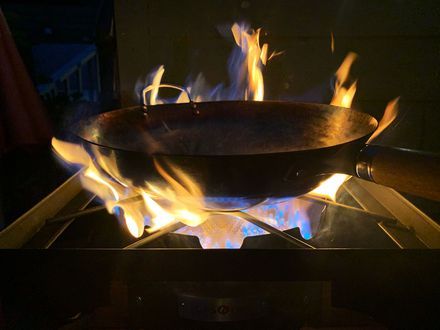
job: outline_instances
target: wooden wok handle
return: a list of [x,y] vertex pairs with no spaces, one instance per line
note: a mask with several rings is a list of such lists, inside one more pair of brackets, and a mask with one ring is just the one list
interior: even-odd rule
[[359,177],[379,184],[393,188],[399,191],[408,193],[435,200],[440,201],[440,155],[436,154],[424,153],[412,150],[372,145],[367,145],[361,152],[358,157],[358,161],[356,165],[356,172]]

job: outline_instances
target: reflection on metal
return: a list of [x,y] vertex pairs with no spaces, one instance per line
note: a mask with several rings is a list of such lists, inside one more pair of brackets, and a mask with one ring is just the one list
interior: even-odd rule
[[[70,225],[76,218],[70,217],[69,219],[63,222],[48,224],[43,227],[38,233],[40,235],[36,235],[25,244],[22,248],[49,248],[57,239]],[[95,197],[96,196],[87,191],[83,190],[75,196],[62,210],[60,214],[68,213],[72,210],[79,209],[83,209],[92,202]]]
[[396,225],[388,224],[380,222],[378,225],[393,241],[400,249],[407,248],[426,248],[426,246],[419,240],[417,238],[411,230],[401,225]]
[[394,217],[400,224],[400,226],[392,226],[382,223],[380,226],[387,234],[395,242],[402,248],[419,248],[425,246],[429,248],[440,248],[440,226],[393,189],[388,188],[369,182],[361,180],[350,180],[345,186],[346,190],[351,193],[358,203],[365,209],[372,212],[380,214],[386,217]]
[[[60,213],[67,204],[78,194],[83,190],[81,183],[79,181],[79,172],[74,175],[49,195],[42,200],[31,209],[2,231],[0,233],[0,248],[20,248],[34,236],[45,224],[46,219],[51,218]],[[70,213],[74,210],[65,210]]]
[[367,210],[358,208],[343,204],[331,201],[331,200],[318,197],[311,195],[304,195],[297,198],[305,199],[318,202],[323,203],[327,205],[331,205],[340,208],[342,208],[367,215],[378,221],[390,223],[394,223],[397,221],[391,216],[385,216],[381,214],[375,212],[371,212]]

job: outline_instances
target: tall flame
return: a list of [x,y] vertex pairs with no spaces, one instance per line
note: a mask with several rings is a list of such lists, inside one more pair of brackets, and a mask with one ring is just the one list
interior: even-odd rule
[[[194,81],[189,82],[183,89],[189,92],[192,100],[197,102],[206,101],[231,100],[247,100],[262,101],[264,98],[264,88],[263,69],[266,65],[268,61],[283,53],[274,51],[268,56],[268,46],[267,42],[260,46],[260,39],[261,29],[254,30],[245,24],[240,24],[234,23],[231,28],[231,32],[236,45],[228,61],[230,85],[219,84],[214,87],[210,87],[201,72]],[[149,81],[151,90],[148,97],[149,104],[158,104],[168,102],[181,103],[189,101],[187,94],[183,91],[175,100],[164,100],[160,98],[158,93],[159,87],[163,85],[162,80],[165,70],[164,66],[162,65],[151,73]],[[142,81],[139,80],[135,90],[145,87]]]
[[[259,38],[261,29],[257,29],[256,31],[247,31],[246,28],[235,23],[231,29],[236,43],[240,48],[245,57],[244,63],[247,64],[246,70],[242,70],[243,72],[247,72],[247,83],[248,87],[245,90],[244,100],[251,100],[262,101],[264,97],[264,86],[263,75],[261,69],[261,65],[266,65],[268,44],[264,44],[260,49]],[[243,79],[245,75],[242,73],[243,77],[240,77]]]
[[[336,78],[334,93],[333,97],[330,104],[332,105],[350,108],[356,92],[357,79],[347,87],[346,85],[349,80],[350,70],[352,65],[357,58],[357,54],[350,52],[345,58],[335,74]],[[336,194],[344,182],[350,178],[350,176],[343,174],[334,174],[328,179],[321,183],[319,187],[312,191],[311,194],[334,200],[336,200]],[[398,107],[397,107],[399,98],[396,98],[388,103],[383,116],[376,130],[369,139],[367,143],[371,142],[379,135],[394,121],[397,115]],[[334,49],[334,38],[332,32],[331,37],[331,42],[332,52]]]
[[[357,58],[357,54],[350,52],[345,58],[335,74],[336,79],[334,93],[333,97],[331,101],[331,105],[339,106],[343,107],[350,108],[356,92],[356,80],[346,88],[345,84],[347,83],[349,76],[351,67],[353,63]],[[335,174],[320,184],[320,186],[313,190],[311,194],[334,200],[336,200],[336,195],[339,189],[345,181],[349,179],[349,176],[342,174]],[[332,52],[334,49],[334,41],[333,34],[331,34],[331,42]]]
[[376,130],[371,136],[367,142],[367,143],[371,143],[396,119],[398,112],[398,107],[399,97],[397,97],[389,102],[387,105],[382,118],[380,121]]
[[335,74],[336,78],[335,89],[333,97],[330,104],[343,107],[350,108],[353,99],[356,92],[357,81],[355,81],[347,87],[344,85],[348,82],[349,74],[350,70],[353,63],[357,58],[357,54],[350,52],[346,57],[341,65]]

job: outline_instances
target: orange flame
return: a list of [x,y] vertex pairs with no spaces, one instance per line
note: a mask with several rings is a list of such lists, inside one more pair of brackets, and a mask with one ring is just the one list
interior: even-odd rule
[[[124,221],[129,232],[135,237],[141,237],[145,231],[152,232],[173,223],[180,222],[191,227],[198,226],[206,221],[210,215],[205,206],[203,193],[195,182],[188,175],[167,163],[168,172],[160,164],[155,162],[156,169],[168,184],[166,188],[147,182],[141,187],[134,187],[131,182],[118,179],[122,177],[110,156],[93,155],[97,158],[93,161],[89,155],[81,146],[61,141],[54,138],[52,142],[52,146],[59,156],[67,162],[81,165],[83,169],[80,178],[83,186],[103,200],[109,213],[117,213]],[[264,44],[260,47],[259,40],[261,29],[253,30],[243,25],[234,24],[231,29],[236,44],[240,51],[233,56],[232,85],[214,98],[226,99],[239,97],[248,100],[264,100],[264,85],[262,69],[270,59],[281,53],[273,52],[268,58],[268,45]],[[152,105],[166,102],[159,97],[159,87],[170,87],[180,89],[182,92],[174,102],[188,102],[189,98],[185,91],[191,91],[193,101],[207,101],[213,99],[212,95],[200,92],[207,87],[202,75],[195,82],[186,88],[161,83],[165,70],[162,64],[151,76],[150,85],[143,89],[142,95],[144,102]]]
[[[330,104],[343,107],[350,108],[356,92],[356,81],[349,86],[348,88],[344,87],[349,77],[350,69],[357,56],[356,54],[351,52],[346,57],[343,62],[335,73],[336,79],[334,94]],[[348,175],[342,174],[334,174],[328,179],[321,183],[319,187],[312,191],[311,194],[333,200],[336,200],[336,194],[344,182],[350,178]],[[334,43],[333,32],[331,35],[331,47],[333,53],[334,47]]]
[[[259,39],[261,29],[253,30],[248,31],[236,23],[235,22],[231,29],[236,44],[241,48],[242,52],[246,57],[245,64],[247,64],[248,83],[248,87],[245,92],[245,100],[252,99],[250,100],[262,101],[264,97],[264,84],[263,75],[261,69],[261,65],[266,65],[268,45],[264,44],[260,48]],[[246,70],[242,70],[242,72],[246,72]]]
[[[165,188],[146,182],[142,188],[132,186],[130,182],[123,182],[116,180],[114,176],[123,177],[119,175],[110,175],[118,171],[117,167],[113,166],[111,160],[101,155],[96,155],[96,162],[92,161],[89,155],[81,146],[61,141],[54,138],[51,143],[56,152],[67,162],[82,165],[83,169],[80,177],[84,188],[92,192],[104,201],[107,210],[111,213],[119,212],[126,223],[127,228],[134,237],[139,237],[144,233],[145,223],[150,227],[146,231],[151,232],[176,222],[181,222],[189,226],[197,226],[206,221],[208,214],[203,203],[203,194],[196,183],[188,176],[177,168],[167,164],[176,179],[156,162],[155,165],[159,173],[169,185]],[[264,94],[264,86],[262,68],[267,62],[268,45],[259,46],[260,29],[252,30],[243,25],[234,24],[231,29],[234,39],[241,52],[235,60],[240,67],[238,76],[233,77],[238,81],[233,81],[236,85],[232,86],[232,96],[225,94],[225,98],[232,97],[237,92],[233,89],[243,88],[242,98],[253,100],[263,100]],[[161,84],[165,69],[162,64],[151,76],[150,85],[144,89],[142,95],[144,102],[152,105],[164,103],[159,94],[159,87],[170,87],[183,90],[175,102],[189,102],[188,95],[183,91],[192,89],[190,85],[186,89],[167,84]],[[208,101],[211,96],[194,93],[193,101]],[[142,196],[141,200],[126,202],[136,196]],[[269,59],[280,54],[275,52],[270,55]],[[199,77],[199,84],[204,82],[203,77]]]
[[[239,219],[235,226],[219,215],[212,216],[206,209],[203,193],[193,179],[171,164],[166,164],[167,170],[159,163],[155,162],[156,169],[168,185],[164,187],[147,182],[141,187],[135,187],[128,181],[115,180],[122,175],[110,175],[118,170],[107,156],[95,155],[97,159],[93,161],[89,155],[81,146],[61,141],[54,138],[52,142],[53,148],[65,161],[84,166],[80,177],[84,188],[94,193],[103,200],[109,213],[119,213],[124,220],[128,231],[135,237],[141,237],[145,231],[153,232],[173,223],[180,222],[191,227],[196,227],[203,232],[208,228],[221,224],[226,228],[230,226],[242,228]],[[238,94],[242,99],[261,101],[264,97],[264,83],[262,69],[272,57],[281,54],[274,52],[268,57],[268,45],[264,44],[260,47],[259,41],[261,29],[253,30],[235,23],[231,29],[234,40],[240,51],[231,87],[214,93],[207,87],[203,76],[199,75],[196,81],[185,88],[177,87],[182,91],[189,90],[194,101],[204,101],[235,98]],[[357,55],[353,53],[349,53],[336,73],[335,90],[331,105],[350,107],[356,91],[356,81],[347,87],[350,69]],[[149,104],[159,104],[167,101],[159,98],[159,88],[163,86],[177,88],[172,85],[161,83],[165,70],[164,66],[160,66],[153,74],[149,85],[144,89],[145,97]],[[338,189],[349,177],[343,174],[334,174],[311,193],[334,200]],[[378,129],[377,135],[395,118],[394,110],[397,100],[390,103]],[[226,241],[227,237],[219,235],[214,243],[205,240],[202,245],[207,248],[222,241]],[[183,91],[174,102],[189,102],[188,95]],[[190,234],[196,232],[187,227],[184,232]],[[334,38],[331,34],[331,47],[334,52]],[[242,234],[238,234],[230,239],[242,239]],[[266,222],[275,223],[274,219],[268,218]],[[209,90],[208,94],[203,90]]]
[[[158,170],[171,187],[163,188],[146,182],[146,188],[132,187],[129,182],[117,182],[110,178],[97,167],[88,154],[81,146],[53,138],[52,145],[57,154],[67,162],[84,166],[80,177],[83,187],[96,195],[103,200],[109,213],[115,213],[118,209],[122,210],[122,215],[126,223],[127,228],[132,235],[136,237],[142,236],[145,225],[145,216],[149,216],[148,226],[147,232],[152,232],[172,223],[181,222],[190,226],[196,226],[205,221],[208,215],[204,210],[203,195],[199,188],[187,175],[175,168],[170,167],[176,175],[188,188],[184,187],[166,172],[156,163]],[[142,195],[143,204],[129,199]],[[164,207],[159,204],[165,200],[168,207]]]
[[347,82],[349,75],[350,69],[353,63],[357,59],[357,54],[350,52],[346,57],[343,62],[339,68],[336,72],[336,78],[335,89],[331,104],[334,105],[343,107],[350,108],[353,99],[356,92],[356,87],[357,81],[353,82],[350,86],[346,87],[343,85]]
[[[262,70],[268,61],[283,53],[274,51],[268,56],[268,46],[267,42],[260,46],[260,37],[261,29],[253,30],[243,24],[241,25],[234,23],[231,28],[231,32],[239,51],[234,50],[230,60],[231,86],[225,88],[220,85],[213,88],[208,88],[207,84],[202,74],[198,75],[196,80],[190,83],[184,88],[180,88],[183,92],[174,100],[174,103],[181,103],[189,101],[186,91],[190,92],[192,100],[197,102],[232,99],[239,99],[261,101],[264,99],[264,82]],[[148,102],[153,105],[163,103],[166,102],[159,98],[158,91],[159,87],[168,87],[179,88],[169,84],[162,84],[161,81],[165,70],[162,64],[156,71],[151,74],[150,85],[143,90],[148,90],[149,94]]]
[[399,96],[388,103],[385,110],[382,118],[380,121],[376,130],[371,136],[367,142],[368,143],[370,143],[378,137],[396,118],[398,113],[398,106]]
[[349,176],[348,176],[344,174],[335,174],[323,182],[318,187],[313,190],[313,191],[309,193],[316,196],[324,197],[322,198],[328,198],[334,201],[336,200],[336,195],[339,189],[345,181],[349,179]]

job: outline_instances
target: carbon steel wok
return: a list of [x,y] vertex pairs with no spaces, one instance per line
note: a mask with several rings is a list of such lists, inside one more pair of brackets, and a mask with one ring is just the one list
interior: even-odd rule
[[80,122],[75,130],[86,148],[103,170],[118,180],[131,180],[134,185],[142,186],[147,182],[163,181],[155,166],[155,160],[178,180],[182,181],[173,169],[178,168],[192,178],[199,186],[207,197],[223,197],[260,198],[297,196],[311,191],[333,173],[344,173],[394,188],[401,191],[440,200],[440,157],[436,155],[389,147],[366,145],[367,141],[378,125],[376,119],[367,114],[344,108],[329,105],[265,101],[223,101],[183,104],[170,104],[129,108],[107,112]]

